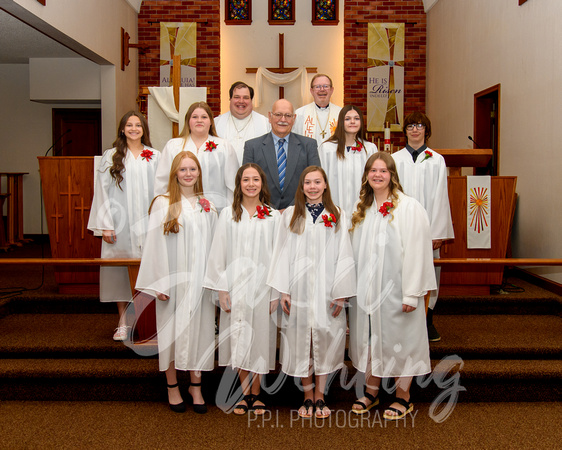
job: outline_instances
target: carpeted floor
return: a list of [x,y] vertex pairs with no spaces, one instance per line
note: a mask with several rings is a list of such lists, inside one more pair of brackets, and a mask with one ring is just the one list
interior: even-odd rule
[[[0,279],[0,346],[0,448],[108,448],[124,446],[138,448],[202,447],[215,448],[372,448],[378,446],[421,449],[450,448],[484,449],[559,448],[562,435],[562,338],[561,297],[512,276],[506,281],[524,292],[506,292],[489,296],[440,298],[434,320],[443,337],[441,342],[430,344],[434,373],[426,380],[416,380],[412,389],[412,399],[416,404],[415,414],[397,423],[388,423],[380,417],[390,398],[384,395],[382,405],[365,417],[357,417],[348,411],[356,395],[352,382],[356,374],[349,363],[333,382],[327,402],[334,411],[331,418],[323,421],[298,419],[295,413],[303,396],[293,383],[287,383],[274,395],[265,398],[272,411],[262,418],[227,414],[214,405],[222,388],[231,389],[229,374],[218,368],[204,376],[204,393],[210,405],[208,415],[174,414],[167,406],[163,375],[158,373],[154,342],[142,345],[114,343],[110,338],[117,319],[114,305],[100,304],[96,297],[58,294],[52,268],[4,266]],[[48,249],[34,242],[0,257],[38,257],[49,254]],[[181,374],[180,385],[183,391],[187,388],[186,374]],[[279,374],[271,374],[268,387]]]
[[415,414],[402,421],[390,423],[381,418],[382,410],[372,410],[370,415],[361,418],[348,412],[349,405],[339,404],[330,405],[335,409],[330,419],[298,419],[295,409],[277,408],[261,418],[252,415],[237,417],[212,407],[206,415],[198,415],[189,410],[184,414],[173,414],[165,405],[151,402],[3,402],[0,406],[0,447],[14,449],[32,448],[53,449],[89,448],[93,449],[124,448],[154,449],[158,448],[297,449],[362,449],[379,447],[405,449],[558,449],[562,440],[562,405],[558,403],[458,403],[449,416],[441,422],[433,420],[431,404],[417,404]]

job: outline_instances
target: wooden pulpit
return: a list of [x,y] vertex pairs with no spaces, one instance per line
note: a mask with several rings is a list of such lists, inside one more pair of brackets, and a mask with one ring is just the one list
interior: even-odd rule
[[[39,162],[45,211],[48,227],[52,258],[92,258],[100,256],[101,248],[101,239],[94,237],[92,233],[87,230],[88,219],[93,196],[94,157],[38,157]],[[61,293],[88,294],[99,295],[99,266],[55,266],[55,276]]]
[[[491,203],[490,207],[491,249],[467,249],[467,176],[460,176],[461,167],[485,167],[492,155],[492,149],[450,149],[436,151],[444,156],[450,174],[448,178],[448,191],[455,237],[453,241],[448,241],[442,246],[440,258],[478,258],[482,259],[495,258],[505,258],[509,244],[516,201],[516,184],[517,178],[512,176],[491,176]],[[490,285],[498,285],[502,284],[504,266],[488,264],[457,264],[443,266],[441,272],[440,295],[488,295],[490,291]]]

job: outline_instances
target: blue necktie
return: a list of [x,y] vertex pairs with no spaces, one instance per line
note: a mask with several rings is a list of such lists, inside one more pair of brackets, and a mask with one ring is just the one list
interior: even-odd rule
[[286,153],[284,149],[284,143],[286,142],[284,138],[278,140],[277,161],[279,178],[279,182],[281,190],[283,190],[285,177],[286,165]]

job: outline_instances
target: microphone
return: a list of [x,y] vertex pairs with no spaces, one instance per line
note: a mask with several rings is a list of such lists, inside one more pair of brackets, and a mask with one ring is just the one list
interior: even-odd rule
[[[55,146],[64,136],[70,132],[71,132],[71,129],[67,129],[66,131],[59,136],[56,140],[48,149],[45,154],[46,157],[48,154]],[[54,153],[53,156],[55,156]]]
[[[69,140],[61,146],[61,150],[63,149],[65,145],[68,145],[72,143],[73,142],[71,138],[70,140]],[[53,156],[56,156],[54,149],[53,151]]]
[[478,144],[473,138],[472,136],[468,136],[468,139],[475,144],[477,148],[484,148]]

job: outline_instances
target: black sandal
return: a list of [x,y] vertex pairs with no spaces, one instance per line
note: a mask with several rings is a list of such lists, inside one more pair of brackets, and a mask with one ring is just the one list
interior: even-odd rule
[[[304,415],[300,413],[300,407],[299,410],[299,416],[303,418],[311,418],[314,413],[314,404],[312,400],[310,399],[306,399],[303,403],[302,407],[306,408],[305,409]],[[308,413],[309,409],[313,409],[310,415],[308,415]]]
[[[249,395],[245,395],[241,401],[235,406],[233,410],[233,414],[238,415],[244,415],[252,408],[254,400],[254,396],[250,394]],[[237,408],[243,411],[242,413],[238,413],[234,412]],[[246,405],[241,404],[242,401],[246,401]]]
[[252,405],[253,406],[249,409],[257,415],[264,415],[267,410],[267,408],[265,404],[260,405],[256,405],[255,402],[259,401],[264,404],[263,400],[261,400],[260,395],[255,395],[253,399]]
[[[327,406],[324,400],[320,399],[316,401],[315,406],[315,417],[319,419],[324,419],[328,418],[331,414],[331,409],[329,414],[325,415],[323,413],[324,408],[328,407]],[[321,415],[317,414],[321,411]]]
[[[367,412],[375,406],[379,404],[379,400],[378,396],[376,397],[375,397],[371,394],[367,392],[364,392],[364,397],[365,397],[372,402],[367,406],[365,403],[358,400],[355,401],[352,407],[352,411],[356,414],[363,414]],[[354,409],[353,406],[355,405],[359,405],[363,409]]]
[[[205,403],[201,404],[197,404],[193,403],[193,411],[198,414],[203,414],[207,413],[207,406]],[[190,386],[196,387],[200,387],[202,383],[191,383]]]
[[[186,406],[184,401],[180,402],[182,403],[177,404],[173,404],[169,403],[169,406],[172,411],[176,413],[182,413],[186,412]],[[178,387],[178,383],[176,383],[172,385],[167,384],[167,388],[172,389]]]
[[387,420],[399,420],[403,418],[408,414],[413,411],[414,407],[412,403],[401,398],[396,397],[393,401],[405,407],[405,411],[401,411],[396,408],[390,407],[386,408],[386,410],[395,412],[397,415],[389,415],[385,412],[382,417]]

